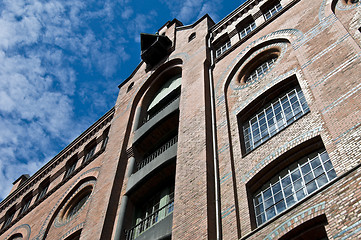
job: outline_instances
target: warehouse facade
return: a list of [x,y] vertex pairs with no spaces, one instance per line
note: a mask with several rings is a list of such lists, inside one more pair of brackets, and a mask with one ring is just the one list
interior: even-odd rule
[[0,203],[0,239],[7,239],[264,239],[358,239],[361,235],[361,168],[361,90],[360,72],[361,62],[361,2],[357,0],[267,0],[249,0],[216,24],[207,14],[192,25],[185,26],[176,19],[161,27],[158,34],[141,34],[141,62],[128,79],[119,86],[119,95],[115,106],[31,177],[23,174],[15,183],[10,195]]

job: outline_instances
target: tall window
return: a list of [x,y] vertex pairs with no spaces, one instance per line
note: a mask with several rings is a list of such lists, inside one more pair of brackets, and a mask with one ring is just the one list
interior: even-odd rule
[[38,200],[42,199],[45,195],[48,189],[49,185],[49,183],[47,179],[45,182],[40,185],[37,197],[36,201],[37,200]]
[[309,108],[302,91],[299,86],[298,86],[282,94],[260,110],[256,114],[246,121],[244,123],[242,128],[243,132],[245,152],[246,154],[264,142],[309,111]]
[[20,215],[22,214],[28,209],[32,199],[32,197],[33,196],[29,195],[25,197],[22,204],[22,207],[19,214]]
[[275,4],[268,8],[264,11],[264,16],[265,20],[268,20],[269,19],[277,13],[282,9],[282,7],[280,3],[281,2],[276,2]]
[[273,177],[271,181],[263,185],[256,193],[253,198],[253,201],[257,226],[258,226],[271,219],[304,198],[323,186],[336,177],[336,173],[325,149],[321,149],[303,158],[292,164],[277,175]]
[[15,214],[15,207],[12,207],[8,212],[6,215],[6,218],[4,223],[2,227],[2,229],[7,227],[8,226],[9,226],[12,221]]
[[91,146],[84,148],[86,149],[85,152],[85,156],[83,162],[87,162],[94,154],[96,149],[96,144],[91,144]]
[[230,47],[231,49],[231,42],[230,40],[228,41],[217,49],[216,52],[216,57],[218,57],[228,50]]
[[127,232],[127,240],[134,239],[148,229],[173,212],[174,208],[174,187],[168,187],[159,192],[155,194],[149,199],[148,199],[144,205],[137,207],[136,212],[136,217],[135,226]]
[[109,135],[108,137],[110,127],[109,127],[105,130],[104,131],[102,135],[103,139],[101,147],[101,149],[105,149],[106,146],[108,142],[109,138]]
[[77,162],[77,159],[75,155],[74,158],[69,161],[66,166],[66,172],[64,176],[64,178],[66,178],[72,174],[75,170]]
[[182,79],[180,74],[173,77],[172,77],[161,86],[159,90],[155,93],[146,111],[146,115],[142,122],[142,124],[148,121],[160,112],[165,108],[171,103],[179,97],[181,88],[181,81]]
[[256,24],[254,20],[252,20],[252,22],[247,25],[243,28],[241,29],[239,33],[240,33],[240,37],[241,39],[248,35],[253,30],[256,28]]

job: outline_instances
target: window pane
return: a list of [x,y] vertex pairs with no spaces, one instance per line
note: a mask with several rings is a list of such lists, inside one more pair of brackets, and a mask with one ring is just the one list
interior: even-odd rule
[[314,169],[315,178],[316,177],[317,177],[322,174],[324,173],[324,171],[322,167],[322,166],[317,167],[319,168]]
[[277,213],[279,213],[285,210],[286,208],[284,201],[283,200],[277,204],[276,205]]
[[273,218],[276,214],[274,207],[271,208],[267,210],[266,209],[266,213],[267,219],[269,219]]
[[294,171],[291,173],[292,180],[295,181],[301,177],[300,171],[298,169]]
[[289,176],[287,176],[283,178],[282,181],[282,185],[284,188],[291,183],[291,180]]
[[296,198],[295,200],[294,195],[289,196],[287,199],[286,197],[286,202],[288,207],[292,206],[295,202],[296,204]]
[[304,176],[304,177],[306,184],[312,180],[314,179],[313,173],[311,172],[307,174]]
[[318,177],[316,181],[317,181],[318,187],[322,187],[324,185],[328,182],[327,178],[325,174],[322,174],[322,175]]
[[328,176],[330,180],[334,179],[336,177],[336,173],[334,169],[333,169],[328,172]]
[[[329,159],[321,161],[321,156],[323,156],[323,149],[319,151],[311,154],[300,159],[281,171],[277,175],[273,177],[271,181],[262,186],[261,194],[257,194],[254,198],[256,218],[261,219],[260,215],[264,212],[267,220],[282,212],[287,208],[293,205],[326,184],[332,179],[336,177],[336,174]],[[327,164],[329,170],[326,175],[324,168]],[[318,166],[315,168],[312,166]],[[281,179],[278,182],[277,179]]]
[[316,190],[317,188],[315,181],[314,179],[312,182],[311,180],[311,182],[307,184],[307,190],[309,194]]
[[262,204],[258,206],[256,206],[256,214],[258,215],[262,213],[263,211],[264,213],[264,209]]
[[297,200],[299,201],[305,197],[305,194],[302,188],[301,191],[300,189],[297,193],[296,191]]
[[279,193],[275,194],[275,198],[274,196],[275,200],[276,203],[283,199],[283,195],[282,192],[277,192]]
[[301,167],[302,172],[304,175],[308,173],[308,171],[309,173],[311,169],[309,164],[307,163],[305,164]]

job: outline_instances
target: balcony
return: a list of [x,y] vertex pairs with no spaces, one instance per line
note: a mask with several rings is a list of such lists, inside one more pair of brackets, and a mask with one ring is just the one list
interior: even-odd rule
[[169,163],[175,159],[177,155],[177,148],[178,136],[175,136],[153,152],[145,157],[144,159],[136,163],[136,167],[135,171],[129,178],[127,185],[127,193],[133,189],[138,184],[147,177],[155,173],[157,169]]
[[169,103],[155,113],[151,115],[147,115],[141,122],[141,126],[135,131],[134,136],[134,143],[138,141],[144,134],[148,132],[153,128],[154,128],[157,123],[159,123],[167,117],[168,117],[173,113],[179,109],[180,97],[178,94],[177,96],[168,102]]
[[126,240],[137,240],[158,239],[163,239],[166,237],[171,235],[172,229],[172,223],[174,204],[174,199],[167,204],[143,219],[137,224],[130,229],[126,231]]

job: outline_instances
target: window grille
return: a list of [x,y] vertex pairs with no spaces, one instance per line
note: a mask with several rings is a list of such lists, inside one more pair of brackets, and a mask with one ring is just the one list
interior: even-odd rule
[[109,136],[106,136],[103,141],[102,144],[101,149],[105,149],[106,146],[108,142],[109,138]]
[[6,218],[5,222],[2,228],[4,228],[8,226],[9,226],[12,221],[15,214],[15,210],[14,210],[8,214]]
[[68,220],[72,218],[78,211],[79,213],[79,211],[88,199],[91,194],[91,192],[87,192],[89,193],[83,195],[80,200],[77,201],[72,207],[69,211],[66,217],[67,217]]
[[256,28],[256,24],[254,21],[240,31],[240,37],[241,39],[248,35],[250,32]]
[[269,19],[277,13],[282,9],[282,7],[280,3],[277,3],[277,4],[273,6],[264,13],[265,20],[268,20]]
[[70,174],[74,172],[77,162],[78,161],[74,161],[69,164],[66,172],[64,178],[67,178]]
[[38,194],[37,199],[38,200],[42,199],[45,195],[48,189],[49,185],[50,184],[45,184],[47,185],[42,186]]
[[27,199],[26,199],[20,211],[19,215],[23,214],[29,207],[29,206],[31,202],[31,198]]
[[227,42],[216,50],[216,57],[218,57],[228,50],[230,47],[231,49],[231,41],[229,41]]
[[91,149],[89,149],[89,150],[86,154],[84,158],[84,162],[88,161],[94,154],[96,148],[96,144],[95,146],[91,147]]
[[257,226],[258,226],[271,219],[304,198],[323,186],[336,177],[336,173],[326,151],[323,149],[303,158],[294,164],[284,170],[279,174],[273,178],[274,180],[262,186],[261,190],[254,196],[253,201]]
[[296,87],[280,96],[270,104],[265,107],[247,121],[243,126],[243,133],[245,148],[245,152],[247,153],[254,149],[287,126],[302,116],[306,113],[310,111],[302,91],[300,87]]
[[263,76],[272,66],[276,60],[277,60],[278,56],[271,56],[273,57],[269,59],[264,62],[249,74],[250,75],[246,78],[245,82],[247,82],[255,80]]

